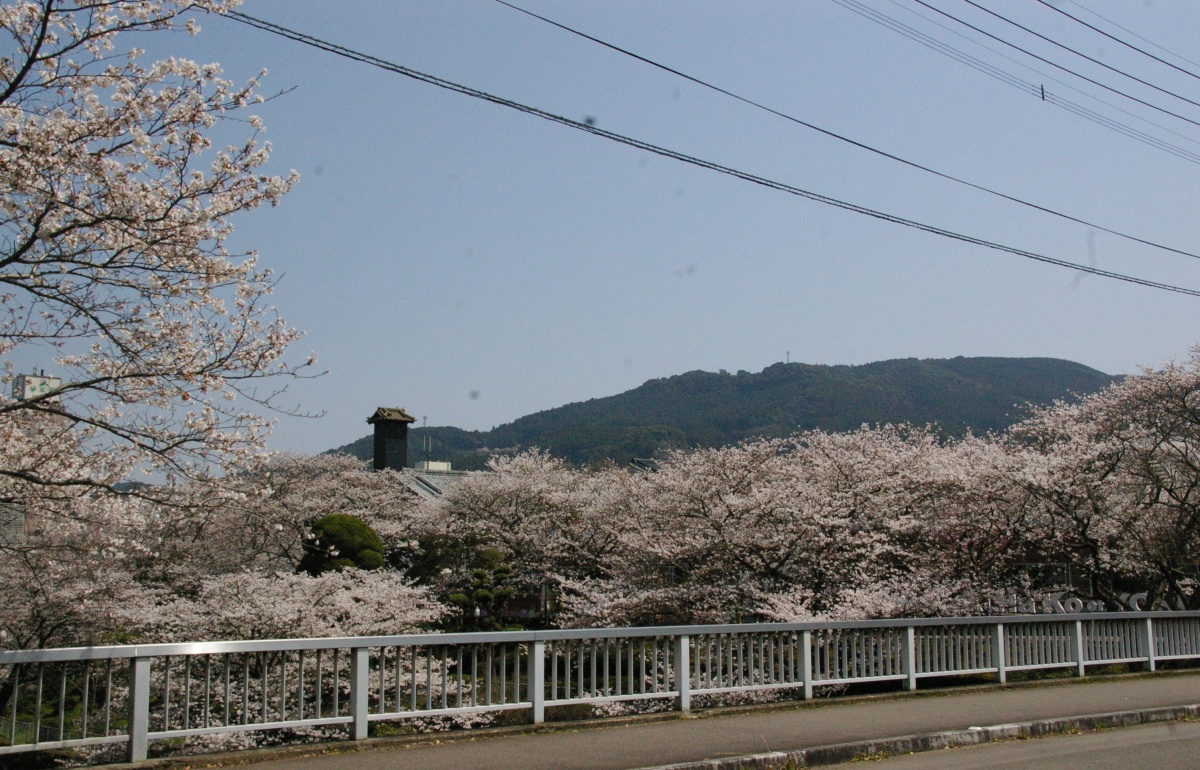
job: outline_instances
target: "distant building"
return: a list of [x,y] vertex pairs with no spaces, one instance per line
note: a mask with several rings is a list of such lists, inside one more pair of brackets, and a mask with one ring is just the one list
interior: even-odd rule
[[27,535],[27,519],[24,507],[21,503],[0,501],[0,544],[15,544],[24,542]]
[[408,426],[416,420],[402,408],[378,407],[374,414],[366,420],[374,427],[373,467],[376,471],[387,469],[399,471],[403,470],[407,461],[408,445]]
[[441,498],[469,474],[464,471],[451,471],[449,462],[442,463],[429,463],[430,465],[445,466],[444,469],[406,469],[404,473],[408,481],[407,485],[409,489],[420,497],[431,500]]
[[20,374],[14,378],[12,388],[12,399],[22,401],[52,393],[61,387],[61,379],[53,376],[46,376],[44,370],[39,374]]
[[412,492],[425,499],[436,499],[445,495],[467,473],[453,470],[450,462],[440,461],[420,461],[415,468],[406,468],[408,449],[408,426],[416,420],[402,408],[379,407],[367,422],[374,426],[374,453],[373,469],[378,470],[390,469],[401,473],[405,478],[407,486]]

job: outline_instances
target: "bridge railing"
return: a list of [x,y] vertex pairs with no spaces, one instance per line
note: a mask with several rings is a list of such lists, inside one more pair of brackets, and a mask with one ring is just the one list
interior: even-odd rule
[[677,710],[689,711],[692,696],[796,688],[807,698],[823,686],[894,680],[914,690],[920,678],[989,673],[1002,683],[1010,671],[1070,667],[1081,677],[1089,665],[1136,663],[1153,670],[1158,661],[1200,658],[1200,612],[1122,613],[887,620],[848,622],[682,626],[165,644],[0,652],[0,754],[121,742],[130,761],[145,759],[150,742],[200,735],[291,728],[345,726],[353,740],[367,737],[369,723],[521,709],[535,724],[544,721],[546,706],[670,698]]

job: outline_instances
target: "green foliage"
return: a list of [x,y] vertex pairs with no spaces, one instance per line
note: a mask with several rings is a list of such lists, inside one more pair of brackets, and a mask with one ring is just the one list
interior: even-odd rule
[[478,548],[478,543],[475,539],[454,535],[428,533],[418,536],[412,544],[393,549],[386,554],[389,565],[406,575],[418,584],[427,585],[439,583],[444,574],[466,574]]
[[[501,622],[501,616],[506,604],[517,594],[512,584],[512,568],[505,561],[502,553],[495,549],[486,549],[478,553],[473,560],[469,582],[459,590],[449,596],[450,603],[462,609],[465,623],[481,631],[502,630],[510,628]],[[474,616],[477,608],[480,612],[479,617]]]
[[[611,458],[622,465],[634,457],[649,457],[664,449],[730,445],[755,436],[784,437],[798,430],[818,429],[836,432],[855,430],[863,424],[934,424],[948,436],[1002,431],[1023,417],[1026,404],[1044,405],[1097,391],[1117,379],[1074,362],[1040,358],[958,358],[950,359],[901,359],[854,366],[821,366],[777,363],[758,373],[740,371],[736,375],[698,371],[650,381],[625,393],[540,412],[488,431],[466,431],[455,427],[415,428],[410,435],[411,460],[416,460],[423,436],[433,439],[433,459],[451,459],[459,470],[480,469],[491,452],[512,453],[536,445],[579,466]],[[370,460],[373,447],[369,436],[337,450]]]
[[[495,549],[482,549],[478,537],[441,534],[423,534],[409,544],[388,552],[387,561],[391,567],[403,573],[417,584],[430,586],[450,604],[462,610],[456,619],[449,619],[441,628],[445,631],[480,630],[520,630],[522,625],[502,622],[502,616],[514,600],[529,599],[527,587],[522,587],[520,597],[516,579],[502,552]],[[474,616],[477,607],[480,611],[479,617]]]
[[384,545],[381,539],[368,524],[356,517],[348,514],[330,514],[315,521],[311,528],[312,534],[303,543],[304,555],[297,569],[315,576],[327,571],[351,568],[374,570],[384,566]]

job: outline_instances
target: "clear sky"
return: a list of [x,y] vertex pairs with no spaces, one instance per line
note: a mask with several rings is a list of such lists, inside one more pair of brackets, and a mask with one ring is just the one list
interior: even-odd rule
[[[1107,280],[916,232],[689,166],[330,55],[224,19],[206,18],[198,38],[174,37],[163,50],[222,65],[238,80],[266,67],[265,90],[288,92],[258,109],[274,147],[272,170],[303,175],[282,205],[237,219],[236,245],[260,250],[262,262],[284,276],[274,297],[285,318],[308,334],[297,353],[315,350],[327,376],[292,387],[293,401],[324,418],[281,420],[271,444],[276,449],[315,453],[367,434],[365,419],[378,405],[402,406],[431,424],[485,429],[541,409],[621,392],[650,379],[697,369],[758,370],[780,360],[848,365],[898,357],[1054,356],[1117,373],[1182,357],[1200,338],[1200,300]],[[1200,253],[1200,166],[1116,133],[987,77],[827,0],[795,2],[565,2],[522,0],[518,4],[790,114],[901,156],[1111,228]],[[1200,261],[1159,252],[1022,208],[868,154],[563,32],[494,2],[294,2],[250,0],[242,11],[429,73],[738,169],[889,212],[1076,262],[1200,289]],[[1022,69],[925,20],[934,15],[909,0],[858,1],[1131,126],[1200,154],[1200,127],[1106,94],[1105,100],[1162,125],[1160,129],[1062,87],[1051,76],[1091,94],[1100,90],[1013,53],[1043,73]],[[1110,64],[1200,102],[1200,81],[1124,49],[1031,0],[982,0],[1010,17]],[[1084,6],[1177,53],[1200,63],[1200,3],[1080,0]],[[1075,69],[1200,122],[1200,108],[1138,85],[1050,47],[955,0],[929,2]],[[1103,25],[1066,0],[1062,9]]]

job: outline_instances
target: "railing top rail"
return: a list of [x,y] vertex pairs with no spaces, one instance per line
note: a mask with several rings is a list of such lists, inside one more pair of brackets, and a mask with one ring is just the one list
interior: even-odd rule
[[1090,613],[987,616],[780,623],[765,623],[550,630],[528,631],[410,634],[404,635],[197,642],[0,651],[0,664],[58,662],[151,657],[375,647],[507,643],[581,639],[647,637],[824,630],[1069,622],[1085,620],[1200,618],[1200,611],[1143,611]]

